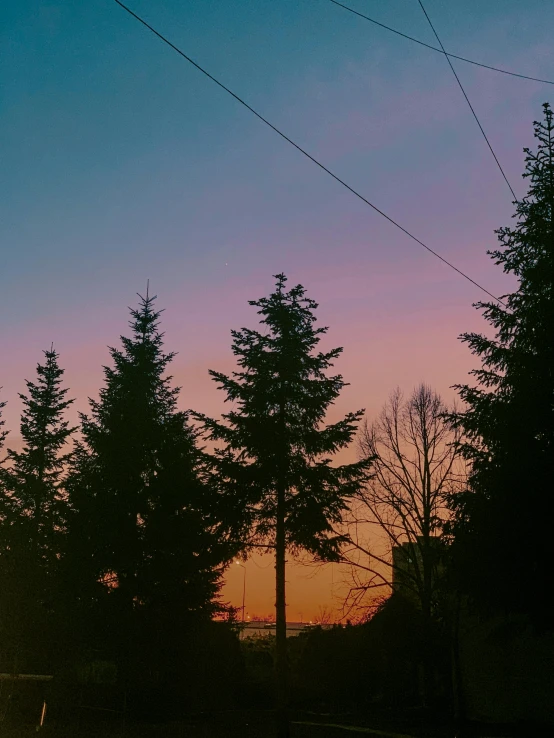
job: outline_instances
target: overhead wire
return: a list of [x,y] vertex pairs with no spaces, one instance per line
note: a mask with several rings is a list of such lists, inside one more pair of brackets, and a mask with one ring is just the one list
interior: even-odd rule
[[469,282],[501,305],[506,305],[503,301],[422,241],[375,205],[305,150],[259,113],[245,101],[165,37],[146,21],[119,0],[114,0],[118,5],[203,74],[231,96],[276,133],[350,192],[400,230],[411,239],[417,243]]
[[443,49],[435,47],[376,20],[336,0],[328,0],[329,2],[361,18],[408,40],[434,51],[455,59],[480,67],[511,76],[541,83],[546,84],[554,85],[554,81],[539,78],[514,72],[482,63],[474,60],[447,52]]
[[453,74],[480,130],[497,165],[515,201],[517,201],[516,195],[504,171],[496,154],[493,149],[491,144],[467,94],[452,63],[445,50],[441,40],[421,0],[417,0],[437,40],[443,52]]

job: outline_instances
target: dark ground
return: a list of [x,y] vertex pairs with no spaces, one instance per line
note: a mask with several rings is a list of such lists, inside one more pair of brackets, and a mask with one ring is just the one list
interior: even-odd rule
[[[184,722],[156,725],[134,724],[130,721],[125,725],[120,721],[112,718],[82,721],[80,727],[76,724],[61,726],[46,723],[38,732],[43,738],[274,738],[275,732],[271,713],[260,711],[234,712],[209,715],[199,715]],[[344,715],[320,715],[305,713],[292,715],[291,738],[342,738],[372,736],[379,738],[533,738],[547,734],[537,727],[472,726],[461,732],[450,725],[417,717],[374,716],[371,721]],[[29,738],[38,734],[35,724],[22,728],[11,728],[0,724],[0,735],[4,738]]]

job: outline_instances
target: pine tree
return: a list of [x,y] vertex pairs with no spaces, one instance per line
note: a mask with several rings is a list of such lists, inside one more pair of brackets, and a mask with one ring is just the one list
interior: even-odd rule
[[536,153],[527,148],[525,177],[531,180],[527,196],[517,203],[515,228],[502,228],[497,231],[500,248],[489,253],[495,262],[517,279],[517,290],[503,298],[504,305],[489,302],[476,304],[496,333],[493,338],[474,333],[463,334],[462,338],[481,361],[482,367],[472,372],[478,382],[478,386],[460,385],[458,391],[467,408],[452,419],[463,429],[467,440],[462,450],[472,466],[468,493],[455,498],[455,554],[463,585],[488,606],[540,615],[546,613],[551,590],[554,541],[548,525],[554,514],[553,480],[554,476],[554,122],[551,107],[545,103],[543,121],[534,123],[538,147]]
[[[180,618],[181,627],[187,614],[210,615],[217,606],[216,598],[227,550],[224,539],[219,540],[217,521],[209,490],[203,481],[200,453],[196,445],[196,433],[189,424],[186,414],[177,409],[178,388],[173,387],[166,371],[175,354],[163,352],[163,334],[159,329],[160,312],[154,309],[155,298],[147,295],[131,313],[131,337],[121,337],[122,349],[110,348],[113,365],[105,368],[105,384],[98,400],[90,400],[90,415],[82,415],[82,441],[77,448],[73,471],[68,487],[73,510],[67,557],[77,576],[83,597],[100,598],[108,594],[119,603],[114,628],[117,638],[133,623],[154,617]],[[158,634],[167,639],[172,638],[157,622]]]
[[52,619],[57,581],[57,570],[67,512],[67,503],[62,488],[63,475],[70,455],[62,451],[74,430],[64,418],[65,411],[74,401],[66,399],[68,390],[61,386],[64,372],[59,366],[57,353],[53,348],[44,352],[45,362],[37,366],[37,382],[26,381],[28,394],[19,394],[23,404],[21,427],[23,446],[21,451],[8,450],[8,466],[3,471],[4,501],[0,540],[0,564],[2,584],[1,621],[0,625],[5,641],[9,641],[22,658],[30,658],[35,662],[46,655],[46,630]]
[[326,372],[341,353],[340,347],[324,353],[315,351],[327,328],[314,328],[316,303],[306,297],[304,288],[299,285],[287,291],[285,275],[276,275],[276,289],[269,297],[249,302],[258,310],[265,333],[245,328],[232,332],[234,353],[241,369],[229,376],[211,370],[211,375],[235,407],[223,416],[223,422],[197,415],[211,440],[221,445],[211,459],[220,484],[227,494],[237,522],[242,528],[246,552],[253,544],[275,549],[276,589],[276,664],[280,735],[287,735],[286,704],[287,683],[285,578],[286,552],[307,551],[323,560],[336,560],[342,538],[333,531],[341,522],[350,497],[357,492],[367,476],[369,460],[340,466],[331,466],[331,458],[351,442],[363,411],[351,413],[335,424],[324,425],[326,413],[345,385],[341,375],[326,377]]
[[9,468],[5,476],[10,502],[10,516],[12,524],[23,534],[25,542],[34,557],[49,571],[57,557],[59,536],[64,527],[66,504],[61,488],[62,477],[71,454],[62,452],[74,430],[64,418],[65,411],[74,402],[65,398],[69,389],[61,387],[64,370],[59,367],[57,353],[53,347],[44,353],[46,363],[37,365],[37,382],[26,381],[28,393],[19,395],[24,407],[20,427],[23,444],[23,451],[8,450]]

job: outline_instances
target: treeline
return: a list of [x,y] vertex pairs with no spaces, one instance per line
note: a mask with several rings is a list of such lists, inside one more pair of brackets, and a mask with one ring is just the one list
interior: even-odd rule
[[[413,578],[425,641],[430,644],[432,622],[444,617],[441,602],[468,601],[481,613],[516,612],[527,616],[535,629],[552,627],[554,620],[550,597],[554,543],[548,527],[554,512],[554,133],[551,109],[545,104],[543,121],[535,124],[537,151],[526,150],[527,196],[516,203],[516,227],[498,230],[500,245],[490,256],[517,280],[517,290],[497,301],[477,304],[495,334],[461,336],[482,364],[474,373],[475,386],[457,385],[463,408],[449,412],[432,391],[422,386],[405,406],[397,393],[375,424],[358,428],[364,412],[355,410],[334,424],[325,425],[326,412],[345,386],[341,375],[328,374],[342,349],[322,352],[317,345],[327,329],[315,325],[316,304],[300,285],[289,289],[282,273],[270,295],[250,303],[259,315],[259,328],[231,331],[237,370],[231,375],[209,372],[231,405],[220,421],[178,407],[179,390],[168,373],[174,354],[165,350],[155,298],[147,294],[131,312],[129,332],[111,352],[100,393],[73,428],[65,414],[72,401],[55,348],[47,350],[22,396],[21,450],[10,449],[4,424],[0,424],[0,445],[8,445],[0,470],[0,672],[56,673],[68,686],[93,680],[94,664],[115,665],[114,680],[141,701],[140,695],[157,693],[163,705],[194,702],[205,683],[219,702],[233,692],[228,681],[242,662],[235,633],[213,619],[227,610],[220,597],[222,575],[233,558],[261,549],[273,553],[276,567],[277,639],[275,651],[278,703],[285,709],[289,672],[285,636],[285,556],[303,550],[320,560],[356,562],[351,551],[366,555],[372,548],[351,535],[352,511],[362,503],[408,560],[415,545],[413,568],[387,560],[397,585],[400,569]],[[429,456],[415,477],[394,477],[406,461],[404,446],[414,440],[429,454],[444,448],[454,455]],[[359,439],[359,461],[345,465],[332,464],[334,455]],[[461,484],[449,485],[452,460],[464,459],[468,473]],[[386,582],[379,567],[356,585],[367,590]],[[435,592],[437,562],[435,538],[441,542],[441,598]],[[433,667],[423,655],[425,695],[432,689]],[[404,422],[407,435],[398,443],[398,429]],[[388,639],[400,637],[388,628]]]
[[81,415],[79,428],[69,427],[63,415],[71,403],[55,349],[51,348],[37,367],[36,380],[27,382],[21,422],[22,450],[8,450],[1,477],[0,538],[0,671],[11,673],[43,673],[72,672],[76,682],[78,671],[95,662],[115,662],[120,682],[136,681],[136,676],[165,674],[152,680],[163,684],[179,666],[195,630],[209,627],[213,615],[223,607],[218,600],[222,571],[239,547],[229,530],[215,486],[211,482],[196,435],[187,414],[177,409],[177,391],[166,371],[174,355],[165,353],[153,297],[146,296],[132,313],[130,337],[122,338],[120,349],[111,349],[112,366],[105,368],[105,381],[97,401],[91,401],[89,413]]
[[[79,428],[70,427],[64,417],[71,402],[55,349],[48,350],[21,398],[24,407],[21,421],[22,451],[9,449],[1,471],[0,554],[1,597],[0,632],[2,670],[9,673],[65,673],[76,684],[87,672],[93,681],[100,664],[114,664],[116,681],[129,695],[153,694],[176,697],[196,703],[201,686],[219,704],[223,696],[214,688],[225,672],[225,659],[206,656],[218,641],[231,652],[239,647],[231,631],[212,621],[215,615],[231,610],[219,598],[223,571],[233,558],[261,548],[275,553],[277,576],[277,646],[282,702],[287,669],[285,637],[285,557],[287,550],[305,549],[321,559],[338,559],[341,540],[335,530],[351,497],[366,481],[369,459],[334,467],[330,459],[353,438],[362,411],[351,413],[335,424],[323,425],[326,409],[345,385],[340,375],[325,375],[342,350],[315,351],[325,328],[314,327],[316,305],[300,286],[287,289],[285,275],[278,275],[274,293],[255,302],[265,331],[233,331],[233,347],[240,369],[231,376],[210,372],[235,407],[219,421],[177,407],[178,394],[168,370],[174,354],[165,352],[155,299],[147,294],[131,312],[130,332],[111,353],[98,400],[90,400],[89,412],[81,414]],[[202,446],[201,436],[216,443],[210,454]]]

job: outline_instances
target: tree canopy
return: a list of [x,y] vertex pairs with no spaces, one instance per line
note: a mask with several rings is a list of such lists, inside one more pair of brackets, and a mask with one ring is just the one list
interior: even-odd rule
[[274,293],[269,296],[249,303],[259,311],[264,332],[246,328],[232,331],[232,349],[240,369],[229,376],[216,371],[209,372],[233,407],[220,421],[196,413],[210,439],[218,445],[211,461],[229,498],[236,506],[237,519],[249,533],[244,537],[246,550],[250,543],[275,545],[276,491],[280,485],[284,488],[286,544],[291,551],[305,550],[322,559],[336,559],[341,538],[334,532],[350,499],[365,481],[370,463],[366,458],[352,464],[332,465],[333,457],[351,443],[364,410],[349,413],[336,423],[324,424],[326,413],[346,384],[341,375],[326,376],[326,372],[343,351],[339,347],[326,352],[316,350],[327,328],[314,326],[317,303],[305,296],[305,289],[300,285],[287,290],[285,274],[278,274]]
[[64,418],[67,409],[74,401],[66,398],[68,390],[62,387],[63,371],[59,365],[57,352],[53,348],[44,352],[45,362],[36,366],[37,381],[26,381],[27,394],[20,394],[23,410],[20,426],[23,448],[19,451],[8,449],[6,466],[2,471],[2,503],[0,537],[0,575],[2,582],[0,608],[0,632],[13,651],[14,663],[19,659],[23,662],[28,658],[43,659],[51,646],[47,633],[53,622],[54,602],[58,593],[57,585],[58,563],[67,519],[68,507],[63,488],[63,477],[70,455],[64,449],[74,430]]
[[334,454],[349,446],[364,411],[351,412],[338,422],[325,424],[326,413],[346,384],[341,375],[326,376],[343,349],[317,351],[318,345],[327,328],[314,326],[317,304],[306,296],[301,284],[287,290],[285,274],[278,274],[274,293],[249,303],[258,310],[265,332],[245,328],[232,332],[232,349],[240,369],[229,376],[215,371],[209,372],[234,407],[218,421],[197,414],[211,441],[219,444],[211,460],[223,497],[229,501],[228,512],[246,552],[255,544],[274,549],[276,576],[276,658],[278,725],[280,738],[290,735],[286,714],[287,692],[286,612],[285,584],[286,552],[306,551],[322,560],[337,560],[342,537],[334,532],[350,502],[367,477],[370,460],[365,458],[353,464],[331,465]]
[[551,521],[554,511],[553,481],[554,477],[554,123],[551,107],[545,103],[543,120],[534,124],[537,150],[526,149],[525,177],[530,181],[528,193],[516,206],[516,226],[500,228],[497,232],[500,247],[489,253],[494,261],[517,280],[517,290],[502,297],[502,303],[487,302],[476,304],[495,333],[492,337],[476,333],[465,333],[462,338],[481,362],[481,367],[472,372],[478,384],[457,386],[466,408],[452,417],[454,424],[463,430],[465,437],[462,451],[471,464],[468,492],[452,500],[456,516],[453,530],[459,571],[466,589],[491,606],[541,615],[548,612],[554,541],[550,532],[540,521]]
[[160,312],[154,309],[155,297],[146,295],[131,313],[131,337],[121,337],[122,349],[110,348],[112,365],[105,368],[105,383],[98,400],[90,400],[90,414],[82,414],[82,439],[78,445],[68,489],[73,509],[68,556],[76,564],[78,572],[89,571],[89,593],[100,587],[117,599],[128,612],[133,609],[179,613],[180,618],[193,613],[211,615],[216,608],[222,570],[230,555],[224,536],[220,537],[214,496],[205,478],[196,433],[189,423],[187,413],[177,408],[179,388],[173,387],[167,369],[175,355],[163,351],[163,335],[159,328]]

